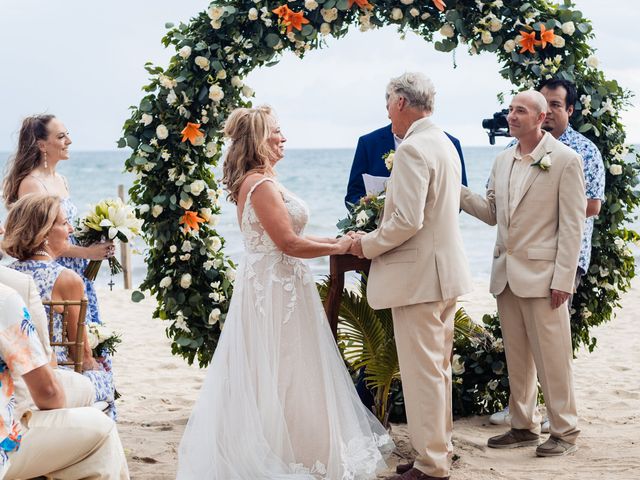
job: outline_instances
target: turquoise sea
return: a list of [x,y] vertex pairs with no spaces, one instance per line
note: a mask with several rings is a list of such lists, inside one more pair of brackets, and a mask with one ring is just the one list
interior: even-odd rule
[[[290,148],[283,160],[276,166],[280,182],[308,203],[311,213],[307,234],[334,236],[337,231],[335,223],[345,216],[344,196],[354,152],[350,149],[299,150]],[[134,176],[123,172],[123,166],[129,152],[122,150],[93,152],[72,151],[70,160],[59,163],[59,172],[66,176],[70,185],[72,198],[76,204],[81,215],[87,211],[90,204],[117,196],[117,186],[123,183],[128,190]],[[469,264],[474,277],[485,279],[489,277],[496,230],[461,212],[459,219]],[[464,151],[469,186],[475,191],[483,192],[495,156],[504,146],[489,147],[466,147]],[[237,224],[234,205],[225,203],[218,230],[226,239],[226,253],[237,262],[242,255],[242,242]],[[134,285],[138,285],[145,275],[145,266],[142,254],[137,254],[132,257]],[[315,275],[319,276],[328,274],[328,257],[309,260],[309,263]],[[108,269],[103,267],[98,277],[98,283],[104,285],[109,281]],[[0,152],[0,171],[4,172],[10,152]],[[145,245],[139,239],[135,246],[142,251]],[[114,278],[116,285],[122,285],[122,277]],[[0,206],[0,219],[4,218],[5,210]]]

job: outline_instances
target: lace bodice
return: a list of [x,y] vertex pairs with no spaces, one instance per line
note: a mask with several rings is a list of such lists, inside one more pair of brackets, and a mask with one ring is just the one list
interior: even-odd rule
[[272,178],[265,177],[253,185],[246,198],[242,214],[241,225],[241,229],[247,253],[281,253],[275,244],[269,236],[260,222],[253,207],[251,199],[253,193],[257,186],[267,181],[272,182],[280,192],[292,222],[293,228],[297,235],[302,234],[309,217],[309,212],[307,206],[303,201],[283,187]]

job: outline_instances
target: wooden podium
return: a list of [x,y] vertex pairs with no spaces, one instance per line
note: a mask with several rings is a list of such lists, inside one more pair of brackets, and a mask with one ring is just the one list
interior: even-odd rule
[[340,306],[344,284],[344,273],[351,271],[361,271],[368,275],[371,260],[367,259],[362,259],[349,254],[344,255],[330,255],[330,269],[328,287],[328,291],[324,306],[325,310],[333,335],[337,340],[337,329]]

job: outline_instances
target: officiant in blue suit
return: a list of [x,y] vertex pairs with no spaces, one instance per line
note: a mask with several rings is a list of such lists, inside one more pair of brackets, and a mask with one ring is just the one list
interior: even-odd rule
[[[383,156],[392,150],[396,150],[401,140],[393,135],[390,124],[360,137],[356,148],[345,198],[345,205],[350,209],[349,204],[356,204],[366,193],[362,174],[366,173],[375,176],[390,177],[390,171],[386,168]],[[445,132],[457,150],[462,165],[462,184],[467,186],[467,181],[463,154],[459,140]]]

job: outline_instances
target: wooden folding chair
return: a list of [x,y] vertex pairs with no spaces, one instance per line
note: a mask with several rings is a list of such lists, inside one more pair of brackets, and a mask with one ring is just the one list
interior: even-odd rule
[[[82,373],[84,353],[84,341],[85,319],[87,308],[87,299],[86,297],[78,301],[44,301],[42,302],[45,307],[49,307],[48,314],[48,319],[50,342],[52,348],[59,347],[63,347],[67,349],[68,353],[68,361],[62,362],[58,362],[58,365],[73,366],[76,373]],[[79,306],[80,310],[78,318],[76,341],[68,341],[69,307]],[[56,343],[53,338],[54,326],[54,317],[55,307],[62,307],[62,340]],[[75,348],[75,352],[72,354],[71,346]]]

